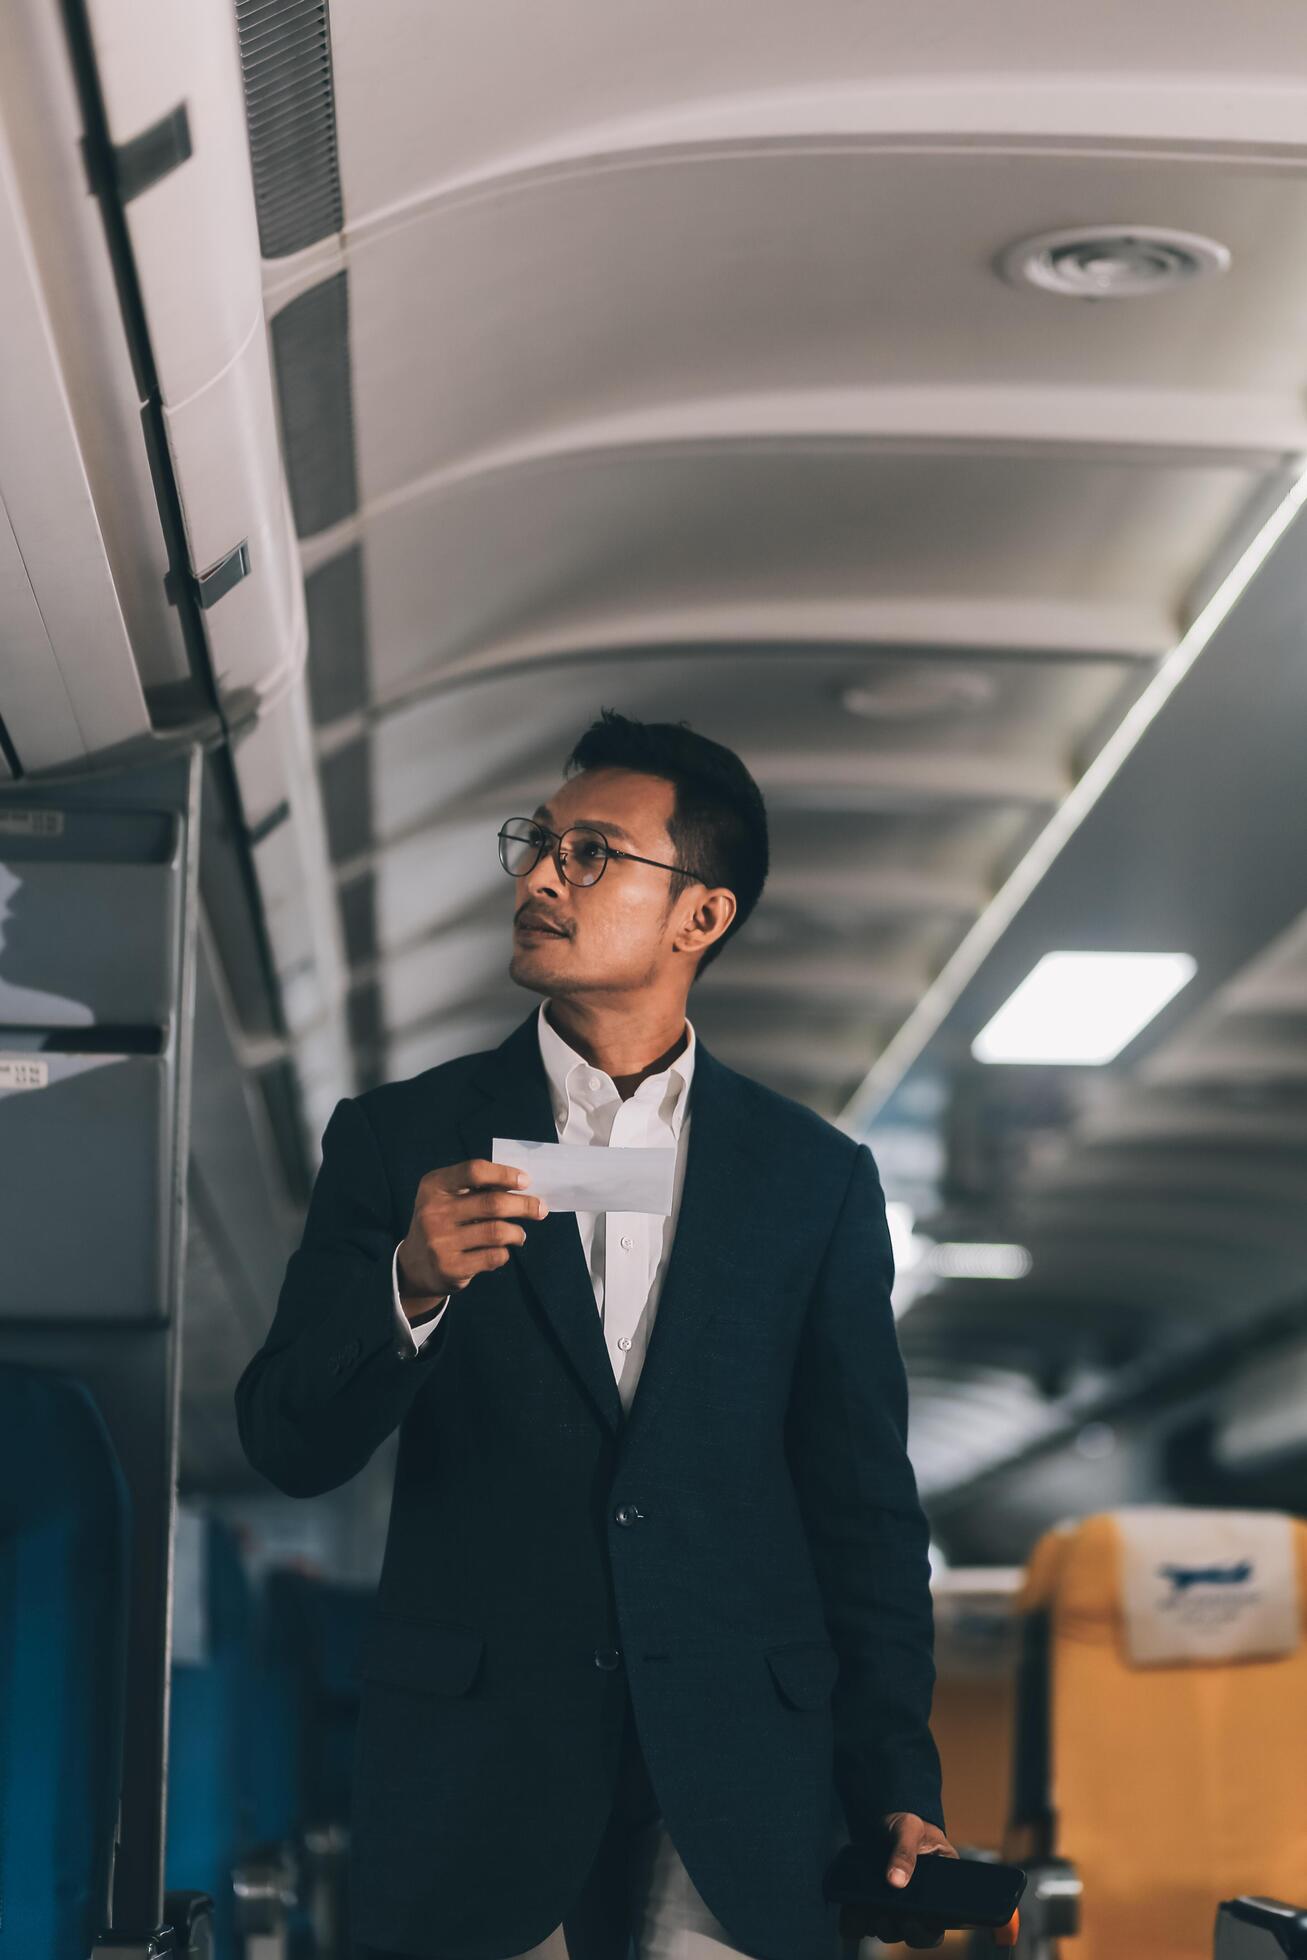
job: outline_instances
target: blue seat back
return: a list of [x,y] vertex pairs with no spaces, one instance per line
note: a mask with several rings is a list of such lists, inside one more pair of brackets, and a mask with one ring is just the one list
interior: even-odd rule
[[0,1960],[87,1954],[107,1919],[122,1771],[129,1570],[130,1511],[127,1487],[105,1424],[84,1385],[60,1375],[0,1364]]
[[262,1604],[257,1665],[252,1684],[253,1709],[245,1765],[249,1819],[254,1841],[260,1845],[283,1844],[296,1840],[304,1825],[303,1794],[304,1700],[299,1672],[292,1662],[270,1651],[267,1594]]
[[172,1666],[165,1876],[168,1889],[199,1889],[213,1896],[215,1946],[220,1960],[235,1951],[233,1869],[253,1842],[246,1757],[256,1709],[253,1687],[254,1637],[253,1596],[234,1534],[217,1519],[179,1518],[179,1545],[183,1532],[200,1534],[199,1557],[191,1565],[204,1590],[196,1623],[198,1643],[175,1652]]

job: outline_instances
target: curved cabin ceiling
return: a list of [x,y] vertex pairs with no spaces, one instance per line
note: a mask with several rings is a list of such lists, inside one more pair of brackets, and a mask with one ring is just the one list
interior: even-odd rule
[[[1129,1067],[1026,1090],[1026,1151],[1010,1177],[965,1163],[967,1057],[913,1020],[921,1003],[1292,483],[1307,449],[1307,18],[1275,0],[1249,5],[883,4],[883,0],[724,0],[716,7],[333,0],[330,10],[237,0],[282,432],[306,578],[315,745],[351,977],[351,1016],[361,1081],[405,1075],[500,1037],[527,1005],[505,980],[509,892],[493,854],[497,823],[549,793],[573,738],[602,705],[691,724],[741,749],[772,809],[776,871],[755,919],[691,1001],[702,1035],[725,1060],[873,1136],[892,1193],[932,1197],[963,1237],[1026,1237],[1038,1250],[1032,1277],[1009,1285],[951,1280],[915,1305],[905,1326],[923,1482],[946,1489],[1052,1421],[1038,1363],[1047,1338],[1081,1386],[1139,1349],[1143,1323],[1165,1340],[1238,1307],[1254,1228],[1265,1257],[1252,1292],[1270,1301],[1305,1253],[1293,1194],[1304,1156],[1303,1105],[1251,1112],[1197,1094],[1203,1070],[1304,1082],[1303,967],[1291,968],[1285,1000],[1184,1060],[1174,1032],[1151,1085]],[[1229,271],[1130,302],[1065,300],[1000,276],[1007,247],[1048,230],[1139,225],[1199,233],[1229,250]],[[1129,861],[1103,853],[1064,894],[1064,921],[1108,922]],[[1296,909],[1283,882],[1274,905],[1224,947],[1213,980],[1252,964]],[[1268,1153],[1255,1226],[1227,1175],[1247,1147]],[[1194,750],[1168,764],[1177,796],[1203,761]],[[1256,876],[1255,837],[1231,848]]]

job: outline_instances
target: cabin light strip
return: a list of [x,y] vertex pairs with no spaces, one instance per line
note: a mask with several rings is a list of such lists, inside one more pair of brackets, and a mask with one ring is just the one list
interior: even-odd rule
[[1224,621],[1307,501],[1307,460],[1298,458],[1299,475],[1202,608],[1109,738],[869,1071],[837,1119],[844,1131],[859,1137],[937,1030],[975,973],[1172,694]]
[[927,1256],[930,1270],[943,1279],[1016,1280],[1027,1276],[1032,1268],[1032,1256],[1028,1248],[1016,1243],[952,1241],[935,1244]]

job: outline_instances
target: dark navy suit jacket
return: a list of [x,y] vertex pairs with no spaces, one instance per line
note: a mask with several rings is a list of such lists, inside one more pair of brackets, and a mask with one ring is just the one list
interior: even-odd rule
[[890,1305],[892,1259],[880,1181],[870,1152],[810,1112],[727,1068],[698,1043],[681,1217],[631,1413],[620,1403],[573,1214],[528,1225],[526,1245],[459,1295],[416,1358],[400,1359],[389,1266],[425,1171],[490,1152],[492,1136],[556,1136],[533,1014],[500,1047],[339,1102],[328,1124],[302,1243],[290,1260],[272,1328],[236,1390],[240,1432],[251,1463],[282,1490],[307,1497],[343,1484],[398,1425],[400,1440],[392,1513],[364,1673],[352,1816],[352,1904],[356,1936],[370,1945],[447,1960],[501,1960],[545,1940],[575,1900],[599,1845],[614,1793],[626,1684],[665,1825],[701,1895],[741,1946],[781,1960],[830,1960],[836,1912],[821,1899],[822,1872],[843,1835],[875,1842],[885,1811],[910,1810],[942,1825],[939,1764],[928,1728],[933,1672],[926,1527],[905,1449],[906,1391]]

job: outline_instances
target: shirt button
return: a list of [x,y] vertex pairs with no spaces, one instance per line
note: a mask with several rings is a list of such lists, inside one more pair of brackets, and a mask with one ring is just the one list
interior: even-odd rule
[[600,1077],[596,1075],[591,1075],[588,1079],[588,1088],[593,1092],[598,1092],[602,1086]]
[[632,1345],[632,1341],[630,1337],[621,1337],[618,1341],[618,1348],[623,1351],[628,1351]]
[[634,1242],[632,1237],[628,1235],[623,1235],[620,1242],[622,1249],[629,1251],[633,1250]]

